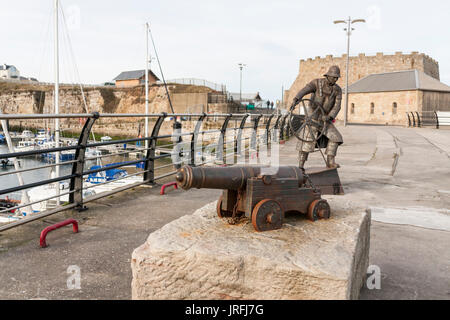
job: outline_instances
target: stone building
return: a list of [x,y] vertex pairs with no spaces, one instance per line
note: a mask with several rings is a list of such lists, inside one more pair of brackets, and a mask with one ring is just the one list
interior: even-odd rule
[[[439,80],[439,67],[438,62],[423,53],[413,52],[410,54],[404,54],[401,52],[397,52],[393,55],[385,55],[382,53],[378,53],[374,56],[367,56],[363,53],[349,58],[350,62],[349,75],[349,85],[371,74],[416,69],[438,80]],[[291,86],[289,90],[286,90],[284,95],[285,107],[289,107],[296,93],[306,85],[310,81],[316,78],[322,77],[331,65],[338,65],[341,70],[341,77],[337,83],[341,88],[345,88],[346,78],[345,72],[347,55],[345,54],[340,57],[334,57],[328,54],[324,59],[319,56],[314,59],[300,60],[299,68],[299,72],[294,82]]]
[[[389,56],[379,52],[374,56],[367,56],[361,52],[358,56],[349,57],[349,85],[360,83],[353,87],[353,92],[349,91],[348,121],[389,124],[403,124],[407,123],[405,111],[414,111],[445,110],[450,110],[448,98],[448,86],[439,81],[439,66],[437,61],[422,53],[414,52],[407,54],[397,52]],[[346,63],[347,55],[345,54],[340,57],[335,57],[328,55],[324,58],[318,57],[314,59],[300,60],[299,74],[289,89],[284,92],[284,108],[288,108],[297,92],[313,79],[322,77],[331,65],[338,65],[341,70],[341,77],[337,82],[344,92],[346,80]],[[344,120],[344,113],[345,97],[343,97],[341,111],[338,116],[338,120]],[[395,115],[391,110],[396,102]],[[351,103],[353,103],[353,113],[351,113]],[[391,82],[382,83],[390,78]],[[373,106],[373,113],[369,112]],[[369,110],[368,114],[364,113]]]
[[[125,71],[121,73],[115,78],[112,80],[114,80],[117,87],[132,87],[140,85],[145,83],[145,70],[136,70],[134,71]],[[153,84],[157,82],[159,79],[150,69],[149,72],[148,78],[149,84]]]
[[[348,123],[367,123],[397,125],[406,125],[408,122],[406,112],[419,112],[419,114],[425,114],[430,111],[450,111],[450,87],[421,71],[416,70],[412,70],[375,74],[369,75],[356,82],[349,86]],[[337,119],[344,119],[344,105]]]

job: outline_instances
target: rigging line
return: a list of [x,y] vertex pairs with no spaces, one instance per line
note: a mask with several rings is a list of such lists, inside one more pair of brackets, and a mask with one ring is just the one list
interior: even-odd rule
[[38,68],[37,80],[40,81],[39,79],[41,78],[43,66],[44,64],[44,59],[46,55],[47,51],[47,48],[51,45],[47,45],[47,42],[50,43],[49,39],[50,29],[50,25],[52,21],[53,12],[52,14],[52,12],[53,8],[51,8],[49,13],[48,16],[47,28],[45,34],[43,45],[43,47],[41,49],[41,56],[39,70]]
[[[171,110],[173,114],[175,113],[173,107],[168,90],[167,85],[165,80],[160,62],[156,48],[151,31],[150,26],[150,24],[148,28],[151,39],[155,53],[158,63],[163,81],[165,89],[168,99]],[[176,122],[176,117],[175,120]]]
[[61,30],[62,30],[63,41],[65,52],[65,56],[67,60],[67,67],[71,66],[72,71],[69,68],[69,76],[70,86],[74,89],[77,83],[76,75],[75,70],[73,67],[75,63],[74,64],[73,58],[71,52],[71,48],[69,32],[66,21],[65,20],[64,12],[62,6],[60,6],[61,16],[63,17],[62,22],[62,26]]
[[[82,99],[86,112],[86,113],[90,113],[89,108],[87,104],[86,97],[81,83],[81,79],[74,52],[70,36],[68,30],[67,23],[62,5],[60,6],[63,19],[62,18],[65,29],[68,31],[65,33],[68,40],[68,44],[71,56],[72,56],[74,71],[76,79],[77,78],[81,93],[82,97]],[[95,144],[96,140],[95,134],[93,129],[91,129],[91,133]]]
[[63,9],[61,5],[61,11],[63,19],[64,26],[67,30],[66,35],[68,43],[69,50],[73,61],[74,74],[75,78],[75,82],[78,80],[82,96],[83,103],[85,107],[86,112],[89,113],[89,109],[87,105],[86,98],[84,92],[83,87],[81,83],[81,79],[76,61],[75,55],[73,49],[70,36],[68,32],[67,22],[65,16]]
[[[60,8],[62,19],[63,24],[63,28],[62,28],[67,39],[68,46],[70,55],[71,55],[74,71],[74,75],[75,79],[74,82],[78,81],[82,97],[82,99],[85,109],[86,113],[90,113],[81,81],[81,79],[76,60],[68,28],[67,23],[62,4],[60,4]],[[95,144],[96,138],[93,128],[91,128],[90,133]],[[103,167],[103,161],[101,158],[97,158],[97,164]],[[99,173],[104,177],[106,176],[106,172]],[[98,153],[99,150],[96,146],[95,149]]]
[[[70,87],[71,86],[72,78],[68,67],[70,64],[70,58],[68,57],[68,53],[67,44],[65,36],[65,32],[64,28],[60,28],[60,36],[61,34],[60,41],[60,56],[61,54],[60,64],[64,67],[60,68],[60,69],[64,75],[66,84]],[[61,82],[61,86],[63,84],[62,80]]]

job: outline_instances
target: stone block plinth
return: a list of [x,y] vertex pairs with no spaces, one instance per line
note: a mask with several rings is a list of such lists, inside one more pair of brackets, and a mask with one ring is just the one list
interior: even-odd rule
[[357,299],[365,278],[368,265],[370,230],[370,213],[360,209],[356,210],[340,208],[331,201],[332,217],[328,220],[310,221],[300,214],[287,215],[282,229],[265,232],[256,232],[249,221],[245,220],[236,225],[230,225],[216,215],[215,201],[198,210],[193,214],[184,216],[151,233],[146,242],[133,252],[131,265],[133,274],[132,287],[132,299]]

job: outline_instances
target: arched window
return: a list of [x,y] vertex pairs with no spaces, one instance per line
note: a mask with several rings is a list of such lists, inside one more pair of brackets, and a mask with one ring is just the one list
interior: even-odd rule
[[370,105],[370,114],[374,114],[374,104],[373,101]]
[[355,106],[353,102],[351,105],[351,114],[354,114],[355,108]]
[[394,114],[392,115],[397,114],[397,104],[398,103],[394,102],[392,108],[392,114]]

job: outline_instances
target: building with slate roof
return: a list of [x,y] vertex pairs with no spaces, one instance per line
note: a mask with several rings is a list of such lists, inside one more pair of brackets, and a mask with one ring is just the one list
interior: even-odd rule
[[0,79],[17,79],[20,77],[20,73],[18,69],[15,66],[11,65],[3,64],[1,65],[0,66]]
[[[140,85],[145,84],[145,70],[134,70],[132,71],[125,71],[121,73],[115,78],[112,80],[116,82],[115,83],[117,87],[131,87]],[[149,76],[148,74],[149,83],[150,85],[159,81],[159,79],[150,69],[149,71]]]
[[[349,87],[348,122],[352,123],[367,123],[397,125],[404,125],[408,123],[406,112],[416,112],[421,113],[433,111],[450,111],[450,86],[447,85],[417,69],[394,72],[390,72],[375,74],[371,74],[353,83]],[[338,118],[343,119],[343,106]]]

